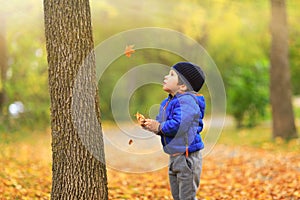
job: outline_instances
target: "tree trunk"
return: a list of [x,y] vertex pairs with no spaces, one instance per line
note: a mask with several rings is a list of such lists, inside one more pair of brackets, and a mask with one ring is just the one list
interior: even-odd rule
[[290,74],[288,52],[288,34],[287,21],[285,0],[271,0],[271,11],[272,15],[271,22],[271,28],[272,42],[270,60],[271,60],[270,77],[270,90],[272,110],[273,124],[273,138],[280,137],[286,139],[297,137],[296,127],[295,126],[293,109],[292,104],[292,95],[290,79]]
[[92,34],[90,8],[88,0],[44,0],[44,11],[46,42],[49,70],[49,88],[51,104],[52,155],[53,162],[52,171],[52,184],[51,199],[80,199],[87,200],[108,199],[107,180],[103,141],[101,128],[96,73],[95,57],[93,49],[94,45]]

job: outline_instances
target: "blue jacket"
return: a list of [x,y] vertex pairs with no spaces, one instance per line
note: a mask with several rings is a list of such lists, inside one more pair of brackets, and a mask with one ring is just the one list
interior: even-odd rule
[[205,100],[203,96],[194,94],[189,92],[186,92],[182,94],[177,94],[174,96],[168,95],[170,96],[161,102],[160,111],[156,119],[158,121],[161,123],[160,128],[161,141],[165,152],[168,154],[180,153],[184,153],[187,145],[190,153],[200,150],[204,148],[204,144],[201,138],[200,132],[202,131],[203,127],[203,120],[205,109]]

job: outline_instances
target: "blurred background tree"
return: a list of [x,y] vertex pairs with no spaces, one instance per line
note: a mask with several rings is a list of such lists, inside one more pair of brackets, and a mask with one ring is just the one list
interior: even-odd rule
[[266,116],[267,106],[269,103],[269,91],[265,88],[268,88],[269,83],[268,68],[268,62],[264,61],[258,62],[248,66],[240,67],[236,67],[230,74],[230,81],[228,84],[227,96],[228,104],[228,109],[233,116],[236,121],[238,128],[247,127],[254,127],[261,120]]
[[280,137],[285,139],[289,139],[297,137],[292,101],[291,80],[289,61],[289,47],[288,40],[289,36],[288,33],[286,5],[286,0],[271,0],[271,34],[272,38],[270,58],[271,65],[270,70],[270,92],[272,112],[273,126],[273,138]]

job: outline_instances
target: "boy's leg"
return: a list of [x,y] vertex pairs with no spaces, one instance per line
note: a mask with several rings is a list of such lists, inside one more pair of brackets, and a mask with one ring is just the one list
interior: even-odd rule
[[[174,199],[187,200],[194,200],[196,195],[197,190],[199,186],[201,170],[202,170],[202,159],[200,151],[192,153],[191,153],[187,159],[185,155],[181,155],[175,158],[171,166],[170,164],[170,168],[171,174],[169,171],[170,177],[170,184],[172,184],[171,181],[172,178],[172,182],[175,182],[175,177],[176,179],[177,186],[176,190],[171,187],[172,193]],[[177,197],[179,194],[179,198]],[[173,194],[174,192],[175,196]],[[176,173],[176,178],[175,176]]]
[[170,157],[169,166],[169,181],[172,195],[174,200],[180,200],[179,197],[179,186],[177,178],[177,171],[174,171],[173,166],[174,161],[178,156],[174,157]]
[[193,183],[195,196],[195,200],[197,200],[196,195],[197,191],[199,187],[200,182],[200,178],[202,170],[202,155],[200,151],[196,151],[198,152],[190,153],[192,154],[188,157],[192,160],[193,165],[192,170],[193,168]]

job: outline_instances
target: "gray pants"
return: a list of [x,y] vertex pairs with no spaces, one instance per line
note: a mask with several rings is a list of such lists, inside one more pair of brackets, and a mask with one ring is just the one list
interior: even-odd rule
[[173,196],[174,200],[196,200],[196,193],[199,186],[200,181],[200,177],[202,169],[202,156],[200,151],[190,153],[188,157],[183,154],[176,156],[170,156],[169,167],[169,178],[172,196]]

